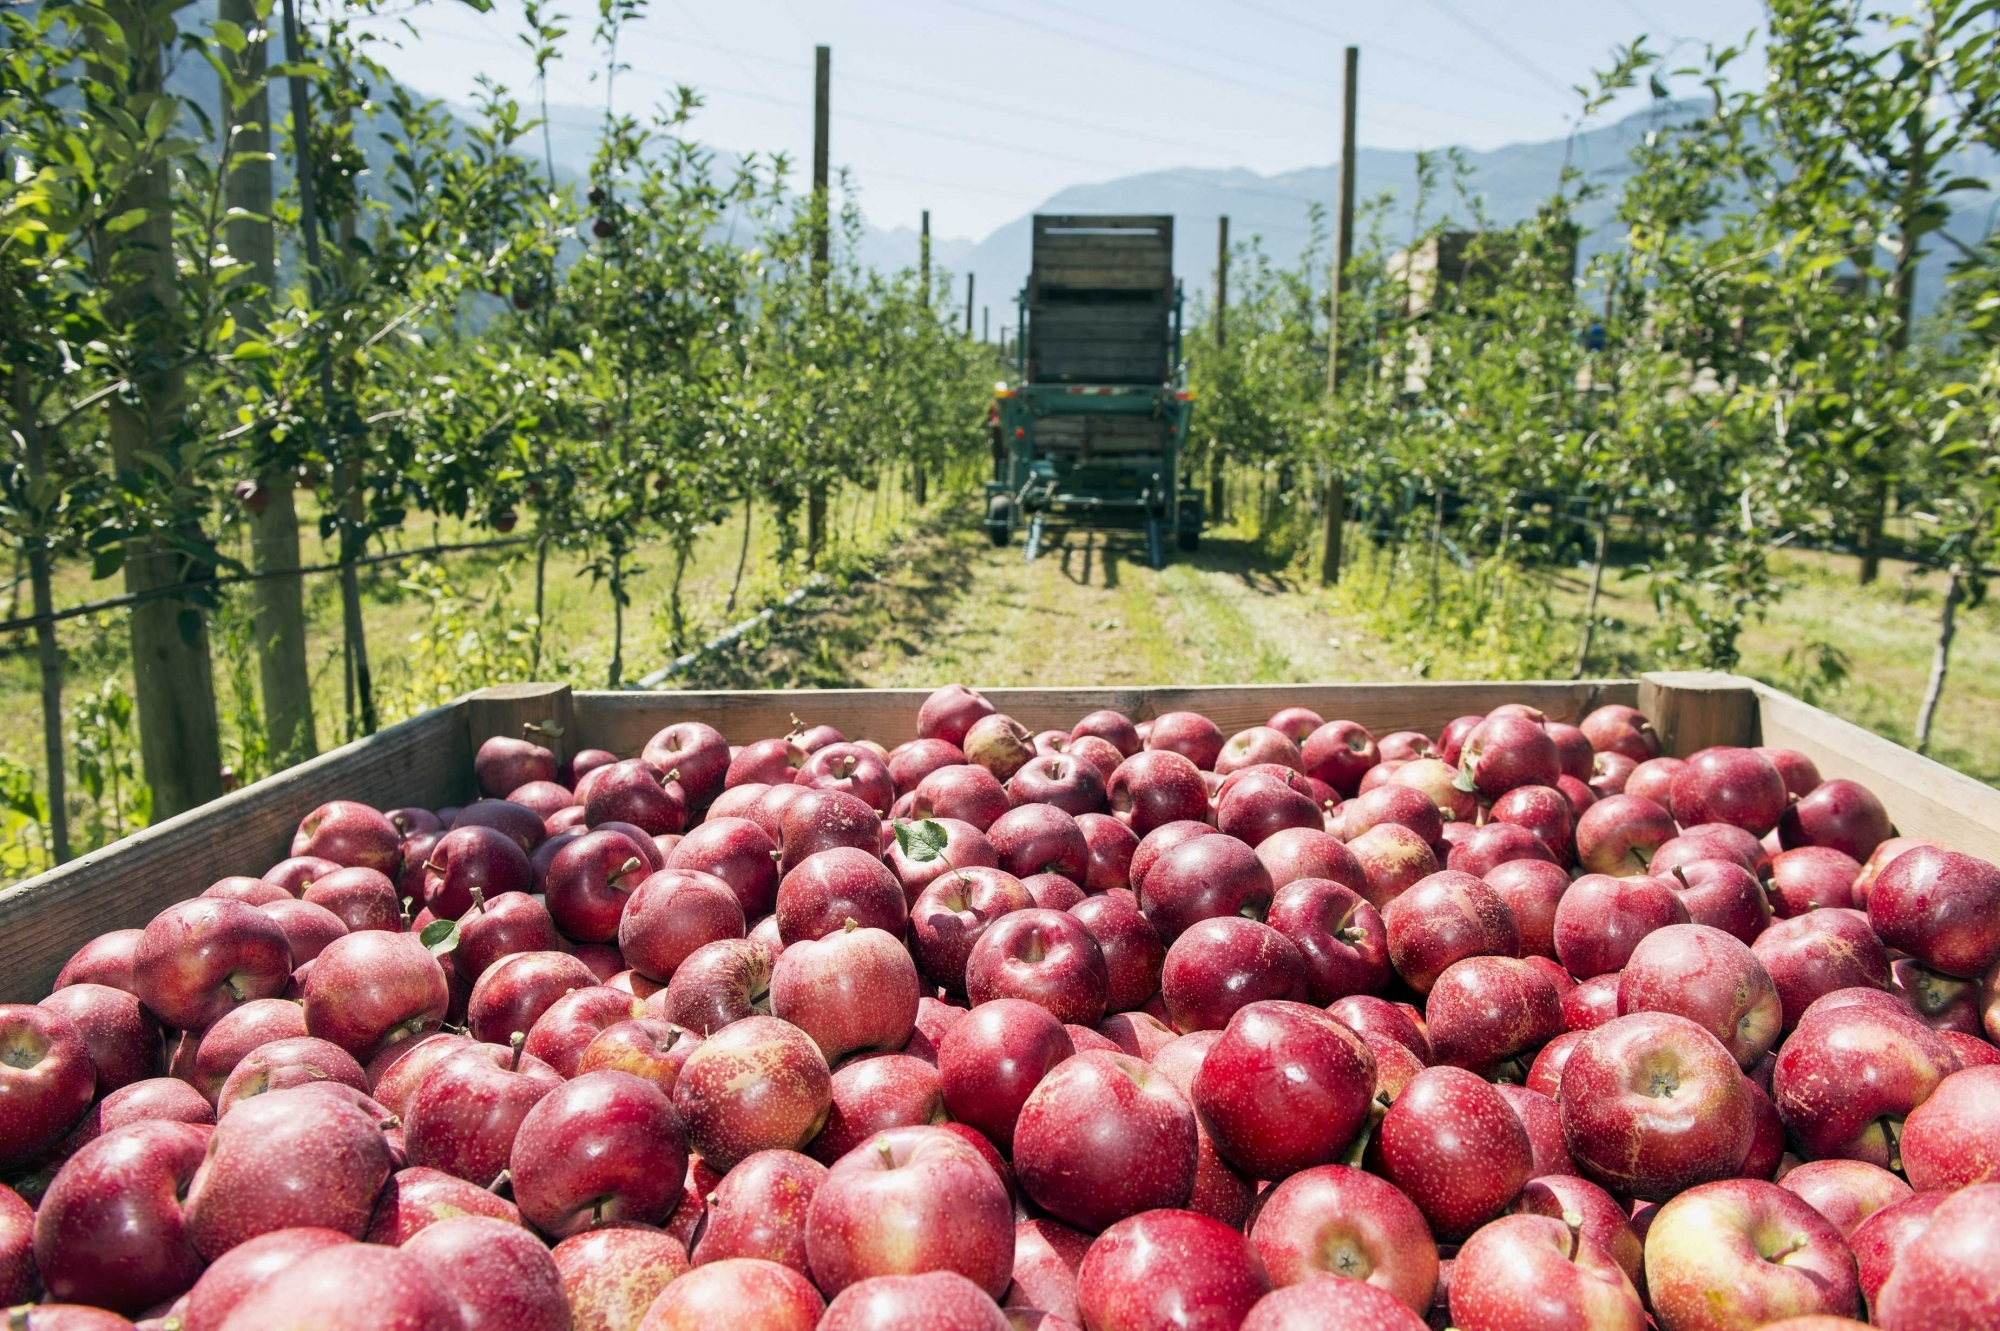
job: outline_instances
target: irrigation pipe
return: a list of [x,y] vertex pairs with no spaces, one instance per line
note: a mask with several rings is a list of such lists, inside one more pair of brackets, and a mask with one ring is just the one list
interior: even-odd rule
[[691,667],[705,656],[734,646],[752,629],[772,621],[783,611],[793,608],[827,585],[829,580],[822,574],[815,574],[779,602],[740,622],[671,661],[664,667],[624,686],[627,691],[644,691],[658,689],[675,676]]

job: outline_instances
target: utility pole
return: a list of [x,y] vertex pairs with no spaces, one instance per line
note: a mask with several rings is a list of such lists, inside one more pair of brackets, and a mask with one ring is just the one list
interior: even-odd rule
[[973,322],[975,278],[974,273],[968,272],[967,280],[964,333],[969,340],[972,332]]
[[[1339,187],[1336,259],[1330,285],[1330,311],[1327,389],[1329,399],[1338,392],[1339,380],[1340,307],[1347,269],[1352,257],[1353,242],[1358,68],[1358,47],[1348,46],[1345,51],[1341,169]],[[1329,466],[1323,505],[1324,528],[1321,585],[1332,585],[1339,581],[1345,518],[1345,480],[1336,466]]]
[[[829,184],[830,46],[820,45],[815,48],[815,123],[811,210],[813,275],[825,309],[825,284],[830,280],[829,239]],[[807,507],[807,564],[814,568],[824,543],[826,504],[826,490],[824,480],[815,478],[808,484]]]
[[990,316],[990,307],[981,305],[981,343],[990,343],[991,339]]
[[[1219,358],[1226,345],[1226,320],[1229,248],[1229,216],[1223,215],[1218,217],[1214,344]],[[1210,519],[1218,523],[1224,520],[1225,490],[1221,439],[1211,438],[1209,464],[1209,489],[1208,508]]]

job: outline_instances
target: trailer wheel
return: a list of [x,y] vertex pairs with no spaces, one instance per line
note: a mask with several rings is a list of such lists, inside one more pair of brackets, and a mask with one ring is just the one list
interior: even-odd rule
[[1010,543],[1013,514],[1013,502],[1011,497],[1005,494],[994,494],[989,499],[985,525],[991,544],[995,547],[1005,547]]
[[1183,530],[1176,533],[1177,548],[1184,552],[1193,552],[1199,549],[1200,534],[1196,531]]

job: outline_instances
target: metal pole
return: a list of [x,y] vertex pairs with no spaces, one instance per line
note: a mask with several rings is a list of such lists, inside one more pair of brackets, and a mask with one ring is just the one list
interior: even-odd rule
[[931,304],[931,239],[930,212],[926,208],[922,213],[920,240],[920,274],[923,304],[927,307]]
[[973,325],[975,278],[973,273],[968,272],[967,281],[964,331],[967,338],[971,336]]
[[830,47],[822,45],[815,47],[815,114],[812,187],[813,261],[816,280],[826,281],[829,262],[829,151]]
[[1217,350],[1221,351],[1225,345],[1225,314],[1227,305],[1230,219],[1226,214],[1218,218],[1214,341]]

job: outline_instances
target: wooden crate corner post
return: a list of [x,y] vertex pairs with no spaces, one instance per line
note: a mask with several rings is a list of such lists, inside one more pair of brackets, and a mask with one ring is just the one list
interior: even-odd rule
[[1759,703],[1754,680],[1728,673],[1691,671],[1687,672],[1650,672],[1642,674],[1637,705],[1651,720],[1660,737],[1662,755],[1684,757],[1710,746],[1754,746],[1760,742]]
[[465,697],[471,747],[475,755],[485,740],[498,736],[525,738],[554,752],[559,762],[576,753],[574,700],[570,685],[557,683],[510,683],[481,689]]

